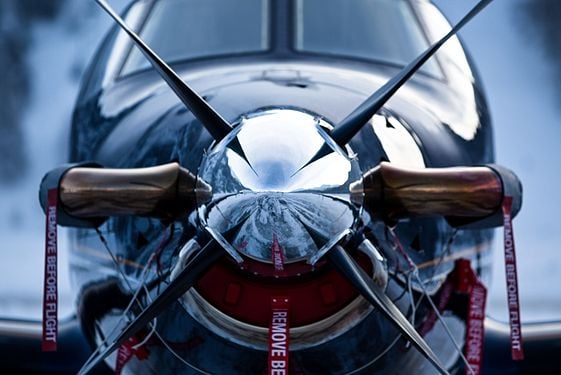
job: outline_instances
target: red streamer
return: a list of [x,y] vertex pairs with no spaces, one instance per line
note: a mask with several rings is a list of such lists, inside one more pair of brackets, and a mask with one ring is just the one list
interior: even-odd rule
[[504,244],[505,268],[507,291],[507,297],[509,312],[510,333],[511,343],[511,351],[512,359],[516,361],[523,360],[524,358],[521,323],[519,295],[515,248],[515,244],[513,232],[512,217],[512,197],[504,197],[502,208],[504,221]]
[[58,189],[52,189],[48,191],[48,197],[46,215],[45,249],[44,285],[43,292],[43,321],[42,344],[42,351],[51,352],[57,350],[58,330],[58,302],[57,259],[58,252],[57,239],[57,217]]
[[287,375],[289,366],[289,301],[288,297],[273,297],[271,300],[271,322],[269,328],[269,345],[268,372],[269,375]]

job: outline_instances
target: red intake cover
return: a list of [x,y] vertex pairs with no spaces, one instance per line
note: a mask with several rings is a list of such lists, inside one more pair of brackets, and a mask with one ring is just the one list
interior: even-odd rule
[[[222,312],[236,319],[246,323],[263,327],[268,327],[270,318],[270,302],[272,297],[280,295],[290,298],[290,306],[291,326],[296,327],[310,324],[326,318],[336,313],[355,299],[358,295],[355,289],[334,269],[328,264],[319,262],[314,269],[304,262],[285,264],[282,276],[277,273],[273,264],[267,264],[246,258],[243,270],[228,259],[223,259],[214,266],[208,272],[196,285],[197,292],[211,304]],[[372,274],[372,266],[368,257],[360,253],[353,256],[366,272]]]

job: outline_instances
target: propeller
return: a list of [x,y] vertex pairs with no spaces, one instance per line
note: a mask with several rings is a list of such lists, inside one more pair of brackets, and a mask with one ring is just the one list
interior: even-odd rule
[[[123,31],[128,34],[150,63],[182,102],[204,126],[214,139],[218,142],[222,140],[232,130],[232,126],[187,84],[182,79],[179,75],[140,38],[111,7],[105,0],[95,0],[117,23]],[[246,161],[248,161],[237,138],[231,142],[229,147]]]
[[[331,137],[343,150],[345,146],[362,128],[387,102],[423,65],[427,61],[453,36],[461,29],[482,10],[494,0],[481,0],[451,31],[404,68],[395,76],[362,103],[350,114],[337,125],[331,132]],[[334,150],[325,142],[321,148],[301,169],[329,154]]]
[[[197,281],[223,254],[221,246],[212,239],[186,265],[176,278],[139,314],[129,323],[111,344],[84,364],[79,374],[87,374],[119,347],[143,328],[194,285]],[[362,103],[333,129],[330,135],[335,143],[343,148],[387,102],[441,47],[447,41],[489,4],[493,0],[481,0],[449,33],[429,48]],[[391,300],[354,261],[341,246],[337,244],[326,255],[330,262],[357,290],[360,294],[384,315],[419,351],[442,374],[448,374],[446,369],[426,342]],[[138,36],[110,6],[105,0],[95,0],[105,10],[130,37],[155,69],[182,102],[204,126],[214,139],[218,142],[225,138],[232,130],[232,126],[192,89]],[[301,169],[331,153],[333,149],[325,142],[320,149]],[[235,138],[229,147],[247,161],[239,140]],[[357,186],[362,190],[365,186]]]
[[78,375],[85,375],[89,373],[101,362],[122,345],[126,341],[137,333],[172,303],[174,302],[193,286],[206,271],[224,254],[223,251],[214,240],[212,240],[206,245],[188,261],[184,268],[156,298],[124,328],[115,340],[108,347],[86,362],[79,371]]
[[376,308],[380,310],[386,318],[392,322],[405,338],[415,346],[423,356],[427,358],[441,374],[448,374],[448,372],[435,354],[425,341],[391,300],[384,292],[365,272],[346,252],[339,244],[327,253],[327,258],[358,291],[362,296]]

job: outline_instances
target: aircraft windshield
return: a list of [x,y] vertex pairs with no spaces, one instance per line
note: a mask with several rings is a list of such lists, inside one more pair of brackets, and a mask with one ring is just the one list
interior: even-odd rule
[[[386,62],[405,65],[414,59],[428,47],[428,42],[409,2],[404,0],[329,0],[329,6],[325,6],[325,0],[293,0],[293,12],[290,21],[277,9],[277,4],[268,0],[227,1],[223,0],[161,0],[151,4],[144,22],[140,22],[140,35],[165,61],[174,62],[219,56],[264,52],[274,48],[280,42],[270,39],[280,35],[271,32],[272,24],[286,22],[293,30],[289,48],[296,52],[341,56]],[[150,67],[148,62],[136,48],[132,48],[119,75],[124,75]],[[439,77],[441,73],[435,60],[431,60],[421,70]],[[276,22],[269,21],[272,16]]]
[[[269,12],[269,0],[246,0],[242,1],[206,0],[166,0],[156,2],[140,32],[141,37],[165,60],[171,62],[213,56],[264,51],[269,48],[269,30],[268,26]],[[123,75],[151,66],[135,47],[130,53],[121,73]]]
[[[341,55],[372,60],[379,60],[406,65],[417,57],[429,46],[426,38],[408,2],[401,0],[329,0],[329,7],[325,6],[325,0],[296,0],[296,18],[295,47],[299,51],[326,54]],[[437,76],[441,74],[434,59],[426,63],[422,70]]]

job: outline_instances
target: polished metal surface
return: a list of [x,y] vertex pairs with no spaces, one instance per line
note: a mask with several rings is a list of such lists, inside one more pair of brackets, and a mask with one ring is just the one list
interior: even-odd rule
[[128,169],[85,168],[72,168],[65,174],[60,183],[59,194],[63,207],[68,213],[77,217],[97,217],[121,215],[137,215],[168,218],[183,213],[187,213],[195,209],[198,204],[208,201],[212,193],[210,186],[176,163],[172,163],[155,167]]
[[125,342],[136,334],[177,300],[195,284],[198,280],[222,255],[221,249],[212,241],[211,241],[196,253],[186,265],[158,296],[154,299],[129,323],[121,331],[107,347],[93,356],[80,369],[79,374],[84,375],[90,373],[95,367],[116,350]]
[[419,353],[432,363],[437,371],[442,374],[448,374],[447,370],[442,364],[440,360],[425,340],[397,307],[384,291],[372,281],[368,275],[351,258],[342,247],[338,245],[328,254],[330,262],[344,274],[347,279],[359,292],[368,301],[384,315],[402,334],[404,338],[419,350]]
[[390,162],[395,165],[412,168],[417,168],[421,169],[426,167],[423,155],[418,142],[407,128],[397,119],[390,115],[384,116],[376,114],[371,118],[370,124]]
[[[246,117],[223,142],[216,145],[203,161],[200,176],[213,187],[213,200],[200,213],[201,219],[211,230],[211,235],[221,237],[218,242],[226,241],[235,249],[246,256],[262,262],[272,263],[274,245],[281,246],[284,263],[296,262],[312,256],[335,238],[339,238],[355,226],[358,213],[349,198],[349,184],[361,176],[358,162],[334,144],[326,133],[327,123],[309,114],[289,109],[279,109],[255,113]],[[310,157],[325,144],[329,144],[335,152],[310,165],[305,166]],[[229,148],[236,139],[240,142],[245,158]]]
[[440,215],[452,217],[478,217],[482,218],[492,214],[500,207],[503,197],[503,192],[501,179],[492,169],[485,167],[470,167],[418,169],[409,169],[397,167],[385,162],[366,173],[362,181],[352,184],[350,189],[353,202],[360,203],[364,200],[364,206],[374,216],[392,220],[408,217],[427,215]]
[[389,278],[387,263],[386,259],[382,256],[380,252],[369,239],[365,239],[357,248],[369,257],[373,266],[373,281],[383,290],[385,290],[387,286]]
[[[197,321],[221,337],[249,348],[267,350],[269,335],[268,328],[249,324],[236,319],[222,312],[206,301],[195,289],[191,289],[181,297],[180,301],[188,313]],[[366,318],[373,310],[372,306],[362,297],[358,297],[352,302],[336,313],[323,320],[304,326],[290,328],[290,342],[291,350],[302,350],[320,345],[342,335],[352,329]]]
[[201,248],[199,243],[195,239],[191,239],[183,246],[179,253],[178,259],[173,267],[170,277],[170,280],[174,280],[179,276],[181,272],[187,265],[189,261]]

